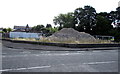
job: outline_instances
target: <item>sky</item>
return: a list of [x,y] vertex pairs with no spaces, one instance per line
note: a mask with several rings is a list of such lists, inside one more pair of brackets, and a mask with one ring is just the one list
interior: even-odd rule
[[73,12],[76,8],[83,7],[86,5],[89,5],[95,8],[98,13],[101,12],[106,12],[115,11],[118,6],[118,4],[119,0],[0,0],[0,27],[7,28],[9,27],[12,28],[15,26],[13,25],[20,26],[26,26],[27,24],[32,27],[40,24],[46,25],[47,24],[52,24],[54,26],[53,20],[55,16],[57,16],[61,13],[66,14],[64,13]]

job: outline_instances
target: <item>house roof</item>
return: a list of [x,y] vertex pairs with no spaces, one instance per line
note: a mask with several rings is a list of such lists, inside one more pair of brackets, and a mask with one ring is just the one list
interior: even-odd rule
[[25,26],[14,26],[14,29],[25,29],[27,27]]
[[26,26],[14,26],[14,29],[16,29],[12,32],[25,32],[27,28],[29,30],[33,27],[29,27],[28,23]]
[[28,23],[26,26],[14,26],[14,29],[24,29],[28,28],[31,29],[33,27],[29,27]]
[[3,28],[0,28],[0,30],[3,30]]
[[25,30],[17,29],[13,31],[11,32],[25,32]]

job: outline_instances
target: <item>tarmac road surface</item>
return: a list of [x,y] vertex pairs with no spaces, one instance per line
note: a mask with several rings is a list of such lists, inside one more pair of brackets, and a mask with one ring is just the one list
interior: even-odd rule
[[2,47],[2,70],[1,68],[0,72],[118,72],[118,50],[109,50],[85,51],[50,51],[32,50],[22,49],[10,48],[3,46]]

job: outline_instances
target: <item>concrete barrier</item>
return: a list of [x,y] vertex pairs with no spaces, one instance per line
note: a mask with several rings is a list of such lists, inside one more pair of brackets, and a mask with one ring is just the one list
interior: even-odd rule
[[3,40],[10,41],[16,43],[22,43],[35,44],[42,45],[55,46],[63,47],[74,48],[92,48],[105,47],[120,47],[120,44],[118,43],[113,43],[109,44],[111,43],[107,44],[73,44],[59,43],[53,43],[45,42],[31,41],[25,41],[17,40],[5,39],[1,39]]

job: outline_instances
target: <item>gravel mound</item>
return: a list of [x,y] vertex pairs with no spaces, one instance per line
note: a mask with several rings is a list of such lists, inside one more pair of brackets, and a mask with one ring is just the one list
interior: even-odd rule
[[87,33],[83,32],[79,32],[75,30],[72,28],[63,28],[63,29],[59,31],[48,37],[49,40],[52,41],[58,41],[63,42],[61,41],[66,42],[64,41],[71,42],[76,42],[74,41],[81,42],[89,42],[93,41],[92,42],[97,40],[94,38],[94,37]]

